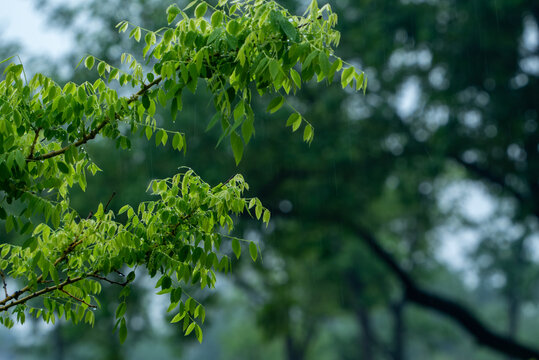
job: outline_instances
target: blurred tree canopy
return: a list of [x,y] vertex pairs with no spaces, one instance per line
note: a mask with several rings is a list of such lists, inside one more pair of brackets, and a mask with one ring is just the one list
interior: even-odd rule
[[[275,354],[275,341],[281,346],[280,359],[376,359],[451,358],[492,359],[508,357],[537,358],[538,298],[537,236],[539,215],[538,40],[539,5],[533,1],[460,2],[442,1],[337,1],[329,3],[339,16],[338,30],[342,33],[338,54],[365,69],[370,81],[366,95],[343,93],[338,85],[326,89],[312,81],[290,100],[316,128],[316,136],[309,148],[297,138],[287,136],[281,122],[262,113],[268,103],[259,99],[252,109],[262,121],[238,169],[274,215],[267,230],[243,218],[239,224],[246,238],[261,240],[263,261],[254,265],[238,263],[232,275],[236,290],[244,295],[238,302],[252,311],[246,315],[232,306],[218,320],[235,324],[236,332],[254,334],[244,341],[231,330],[222,330],[221,341],[211,346],[229,351],[205,354],[203,358],[253,358],[248,350],[254,341],[269,354]],[[220,134],[214,130],[203,132],[212,116],[207,93],[201,91],[184,99],[185,109],[176,126],[191,139],[186,157],[140,143],[117,159],[108,157],[110,143],[101,142],[89,150],[105,171],[89,188],[98,199],[115,190],[123,203],[140,201],[133,189],[150,178],[164,176],[167,168],[182,165],[192,166],[209,182],[221,182],[224,174],[236,172],[232,152],[224,145],[214,148]],[[78,41],[71,64],[87,51],[107,61],[118,57],[123,40],[110,30],[122,18],[138,19],[142,27],[162,26],[156,16],[168,3],[140,0],[123,7],[119,1],[88,1],[78,6],[39,1],[54,23],[76,33]],[[294,13],[301,13],[305,6],[302,2],[282,1]],[[80,16],[103,26],[79,27]],[[444,258],[467,264],[459,272]],[[246,317],[245,323],[233,323],[234,315]],[[449,252],[456,247],[469,249],[464,253]],[[289,114],[281,109],[277,114],[285,120]],[[484,201],[470,201],[478,192]],[[217,308],[227,300],[214,299]],[[248,321],[255,312],[257,323]]]

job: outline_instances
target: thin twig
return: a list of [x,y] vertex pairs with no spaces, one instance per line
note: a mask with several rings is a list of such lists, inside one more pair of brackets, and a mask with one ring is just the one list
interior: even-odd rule
[[33,142],[31,146],[30,151],[28,158],[29,159],[33,159],[34,155],[35,148],[39,135],[40,132],[42,128],[40,127],[35,130],[35,136]]
[[59,290],[67,295],[72,298],[79,302],[80,302],[88,306],[89,307],[94,308],[94,309],[98,307],[90,304],[81,299],[76,297],[68,292],[62,288],[59,289]]
[[96,274],[92,275],[90,275],[90,276],[107,282],[111,284],[122,286],[126,286],[128,283],[127,281],[122,283],[123,282],[119,282],[112,280],[111,280],[103,276],[100,276]]
[[110,197],[107,203],[104,208],[104,212],[106,212],[112,200],[116,194],[116,192],[113,192]]

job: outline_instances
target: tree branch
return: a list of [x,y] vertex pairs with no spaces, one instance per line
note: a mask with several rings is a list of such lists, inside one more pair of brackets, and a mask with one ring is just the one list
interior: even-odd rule
[[[37,134],[31,149],[30,155],[26,159],[26,161],[35,161],[42,160],[58,156],[66,152],[71,146],[78,147],[82,145],[95,138],[105,126],[111,122],[111,118],[106,117],[104,121],[96,128],[90,132],[74,143],[66,146],[58,150],[54,151],[35,157],[33,156],[33,152],[35,145],[35,140],[37,140]],[[129,104],[135,101],[152,87],[158,84],[162,81],[162,77],[159,77],[147,84],[144,84],[142,88],[136,93],[131,96],[127,101],[128,105]],[[120,115],[116,114],[116,118]]]
[[112,192],[112,193],[107,202],[104,208],[104,212],[107,212],[107,210],[111,202],[116,194],[116,192]]
[[99,279],[103,281],[105,281],[111,284],[122,286],[126,286],[128,283],[127,281],[122,283],[123,282],[119,282],[111,280],[103,276],[97,275],[98,274],[93,274],[89,276],[92,277]]
[[406,299],[421,306],[435,311],[453,320],[465,330],[480,344],[506,355],[522,359],[529,359],[534,358],[539,359],[539,349],[535,349],[514,340],[490,329],[467,308],[458,302],[428,291],[420,287],[400,266],[390,253],[384,249],[370,232],[355,222],[341,219],[342,223],[354,231],[377,257],[390,269],[403,285],[405,291]]
[[68,278],[63,282],[57,285],[50,286],[34,292],[24,297],[19,299],[0,307],[0,312],[5,311],[12,307],[17,305],[22,304],[32,299],[53,291],[58,290],[62,290],[65,286],[79,281],[85,278],[87,275],[83,276],[79,276],[72,279]]
[[42,160],[58,156],[66,152],[71,146],[78,147],[86,143],[90,140],[94,139],[97,135],[106,125],[110,123],[110,119],[107,117],[100,125],[89,133],[84,136],[76,142],[72,144],[67,145],[61,149],[54,151],[35,157],[30,158],[30,157],[25,160],[28,161],[35,161]]
[[40,127],[35,130],[35,136],[33,142],[31,146],[30,151],[28,158],[29,159],[33,159],[34,154],[35,146],[39,137],[39,134],[42,128]]
[[[61,262],[66,259],[69,254],[79,245],[83,242],[82,236],[84,232],[82,230],[55,261],[54,260],[53,266],[55,267]],[[27,285],[11,295],[6,294],[6,298],[0,301],[0,305],[4,305],[13,299],[16,299],[23,294],[31,289],[29,285]],[[36,279],[36,283],[44,283],[43,274],[42,274]],[[104,209],[106,209],[109,205],[116,193],[113,192],[106,205]],[[97,224],[96,229],[100,227],[101,221]],[[87,219],[91,217],[92,213],[91,212]],[[2,307],[0,307],[0,312],[2,311]]]
[[97,306],[93,305],[90,304],[86,302],[82,299],[76,297],[65,290],[66,289],[60,288],[59,290],[75,300],[84,304],[91,308],[97,308]]

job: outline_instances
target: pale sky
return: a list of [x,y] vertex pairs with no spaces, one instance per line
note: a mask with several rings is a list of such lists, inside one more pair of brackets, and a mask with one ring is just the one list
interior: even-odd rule
[[66,54],[71,46],[72,42],[72,38],[66,34],[62,33],[59,29],[48,25],[45,16],[39,13],[34,7],[32,0],[0,0],[0,38],[2,42],[9,40],[17,42],[21,44],[23,48],[21,55],[24,63],[24,57],[30,55],[46,55],[54,59],[59,58]]

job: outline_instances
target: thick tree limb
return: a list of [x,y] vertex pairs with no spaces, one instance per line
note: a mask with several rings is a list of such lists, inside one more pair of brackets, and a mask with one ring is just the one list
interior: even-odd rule
[[400,266],[390,253],[385,250],[379,243],[373,234],[355,222],[343,220],[343,223],[361,237],[369,248],[393,273],[399,280],[404,288],[407,300],[421,306],[435,311],[453,320],[471,335],[478,343],[491,349],[512,357],[529,360],[530,359],[539,359],[539,350],[520,343],[491,329],[480,320],[467,308],[458,302],[428,291],[420,287]]

